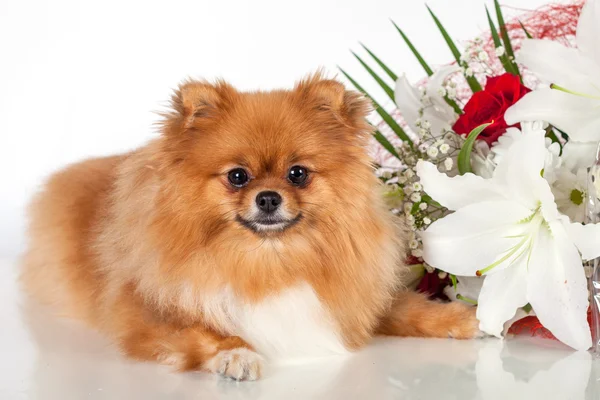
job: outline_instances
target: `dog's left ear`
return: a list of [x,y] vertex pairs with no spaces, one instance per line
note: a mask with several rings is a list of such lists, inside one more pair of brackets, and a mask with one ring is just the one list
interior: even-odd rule
[[373,109],[371,101],[361,93],[355,91],[347,90],[343,84],[335,80],[321,78],[319,73],[300,82],[296,87],[296,91],[301,94],[304,102],[313,109],[325,111],[330,113],[339,121],[347,126],[361,130],[370,129],[370,125],[367,123],[366,118]]
[[214,84],[203,81],[188,80],[182,83],[173,95],[171,103],[172,112],[166,115],[168,124],[176,123],[181,128],[188,128],[216,118],[227,109],[232,102],[237,93],[233,87],[223,81],[218,81]]

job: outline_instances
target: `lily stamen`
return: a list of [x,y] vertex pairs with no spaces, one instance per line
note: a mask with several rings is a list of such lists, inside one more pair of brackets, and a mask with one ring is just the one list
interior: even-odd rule
[[573,91],[560,86],[555,84],[551,84],[549,88],[554,89],[560,91],[578,96],[596,100],[600,100],[600,97],[584,93]]

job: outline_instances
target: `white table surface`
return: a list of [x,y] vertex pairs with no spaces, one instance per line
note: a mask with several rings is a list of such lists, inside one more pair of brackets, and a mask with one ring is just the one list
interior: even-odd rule
[[17,262],[4,260],[0,265],[0,399],[53,399],[58,400],[81,399],[311,399],[454,399],[458,400],[485,399],[511,400],[516,399],[600,399],[600,362],[586,352],[574,352],[553,341],[528,338],[515,338],[503,341],[492,338],[470,341],[422,339],[378,339],[365,349],[347,357],[329,359],[305,365],[268,368],[265,378],[257,382],[235,382],[200,373],[173,374],[167,367],[130,361],[123,358],[102,337],[73,321],[55,319],[39,306],[27,306],[15,282]]

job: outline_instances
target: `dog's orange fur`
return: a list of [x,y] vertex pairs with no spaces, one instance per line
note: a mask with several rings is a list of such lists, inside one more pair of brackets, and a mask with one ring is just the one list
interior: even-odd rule
[[[127,355],[139,359],[175,363],[182,370],[206,370],[245,380],[260,376],[260,357],[249,361],[236,354],[218,359],[229,350],[254,348],[233,332],[216,316],[202,311],[203,296],[227,288],[251,305],[304,281],[310,285],[332,318],[347,349],[361,348],[376,332],[385,335],[471,338],[478,333],[474,310],[462,305],[429,302],[424,296],[401,290],[402,260],[405,254],[403,235],[382,203],[365,145],[371,129],[365,119],[371,104],[358,93],[346,91],[340,83],[313,75],[289,91],[241,93],[225,83],[185,82],[172,98],[172,111],[165,115],[161,136],[138,150],[123,155],[84,161],[55,174],[31,206],[30,247],[24,262],[23,280],[28,291],[42,300],[57,305],[63,314],[83,319],[113,338]],[[299,223],[283,232],[257,235],[235,221],[235,215],[246,213],[258,190],[277,190],[282,194],[289,210],[305,216]],[[232,189],[227,180],[227,170],[242,165],[254,178],[244,190]],[[309,183],[303,188],[292,187],[285,178],[289,167],[295,164],[305,165],[310,171]]]

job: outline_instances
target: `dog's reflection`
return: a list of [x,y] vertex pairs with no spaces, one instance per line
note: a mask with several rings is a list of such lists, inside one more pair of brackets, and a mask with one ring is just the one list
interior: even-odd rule
[[24,319],[38,348],[38,357],[28,398],[37,399],[81,399],[143,399],[285,399],[462,399],[575,399],[598,398],[599,389],[591,374],[594,363],[589,353],[576,353],[550,341],[530,343],[524,340],[502,341],[491,339],[476,341],[456,341],[429,339],[378,339],[364,350],[345,357],[335,357],[297,365],[270,366],[265,377],[257,382],[236,382],[201,373],[174,374],[166,367],[131,361],[124,358],[104,339],[77,322],[56,318],[40,306],[29,304],[24,307]]

